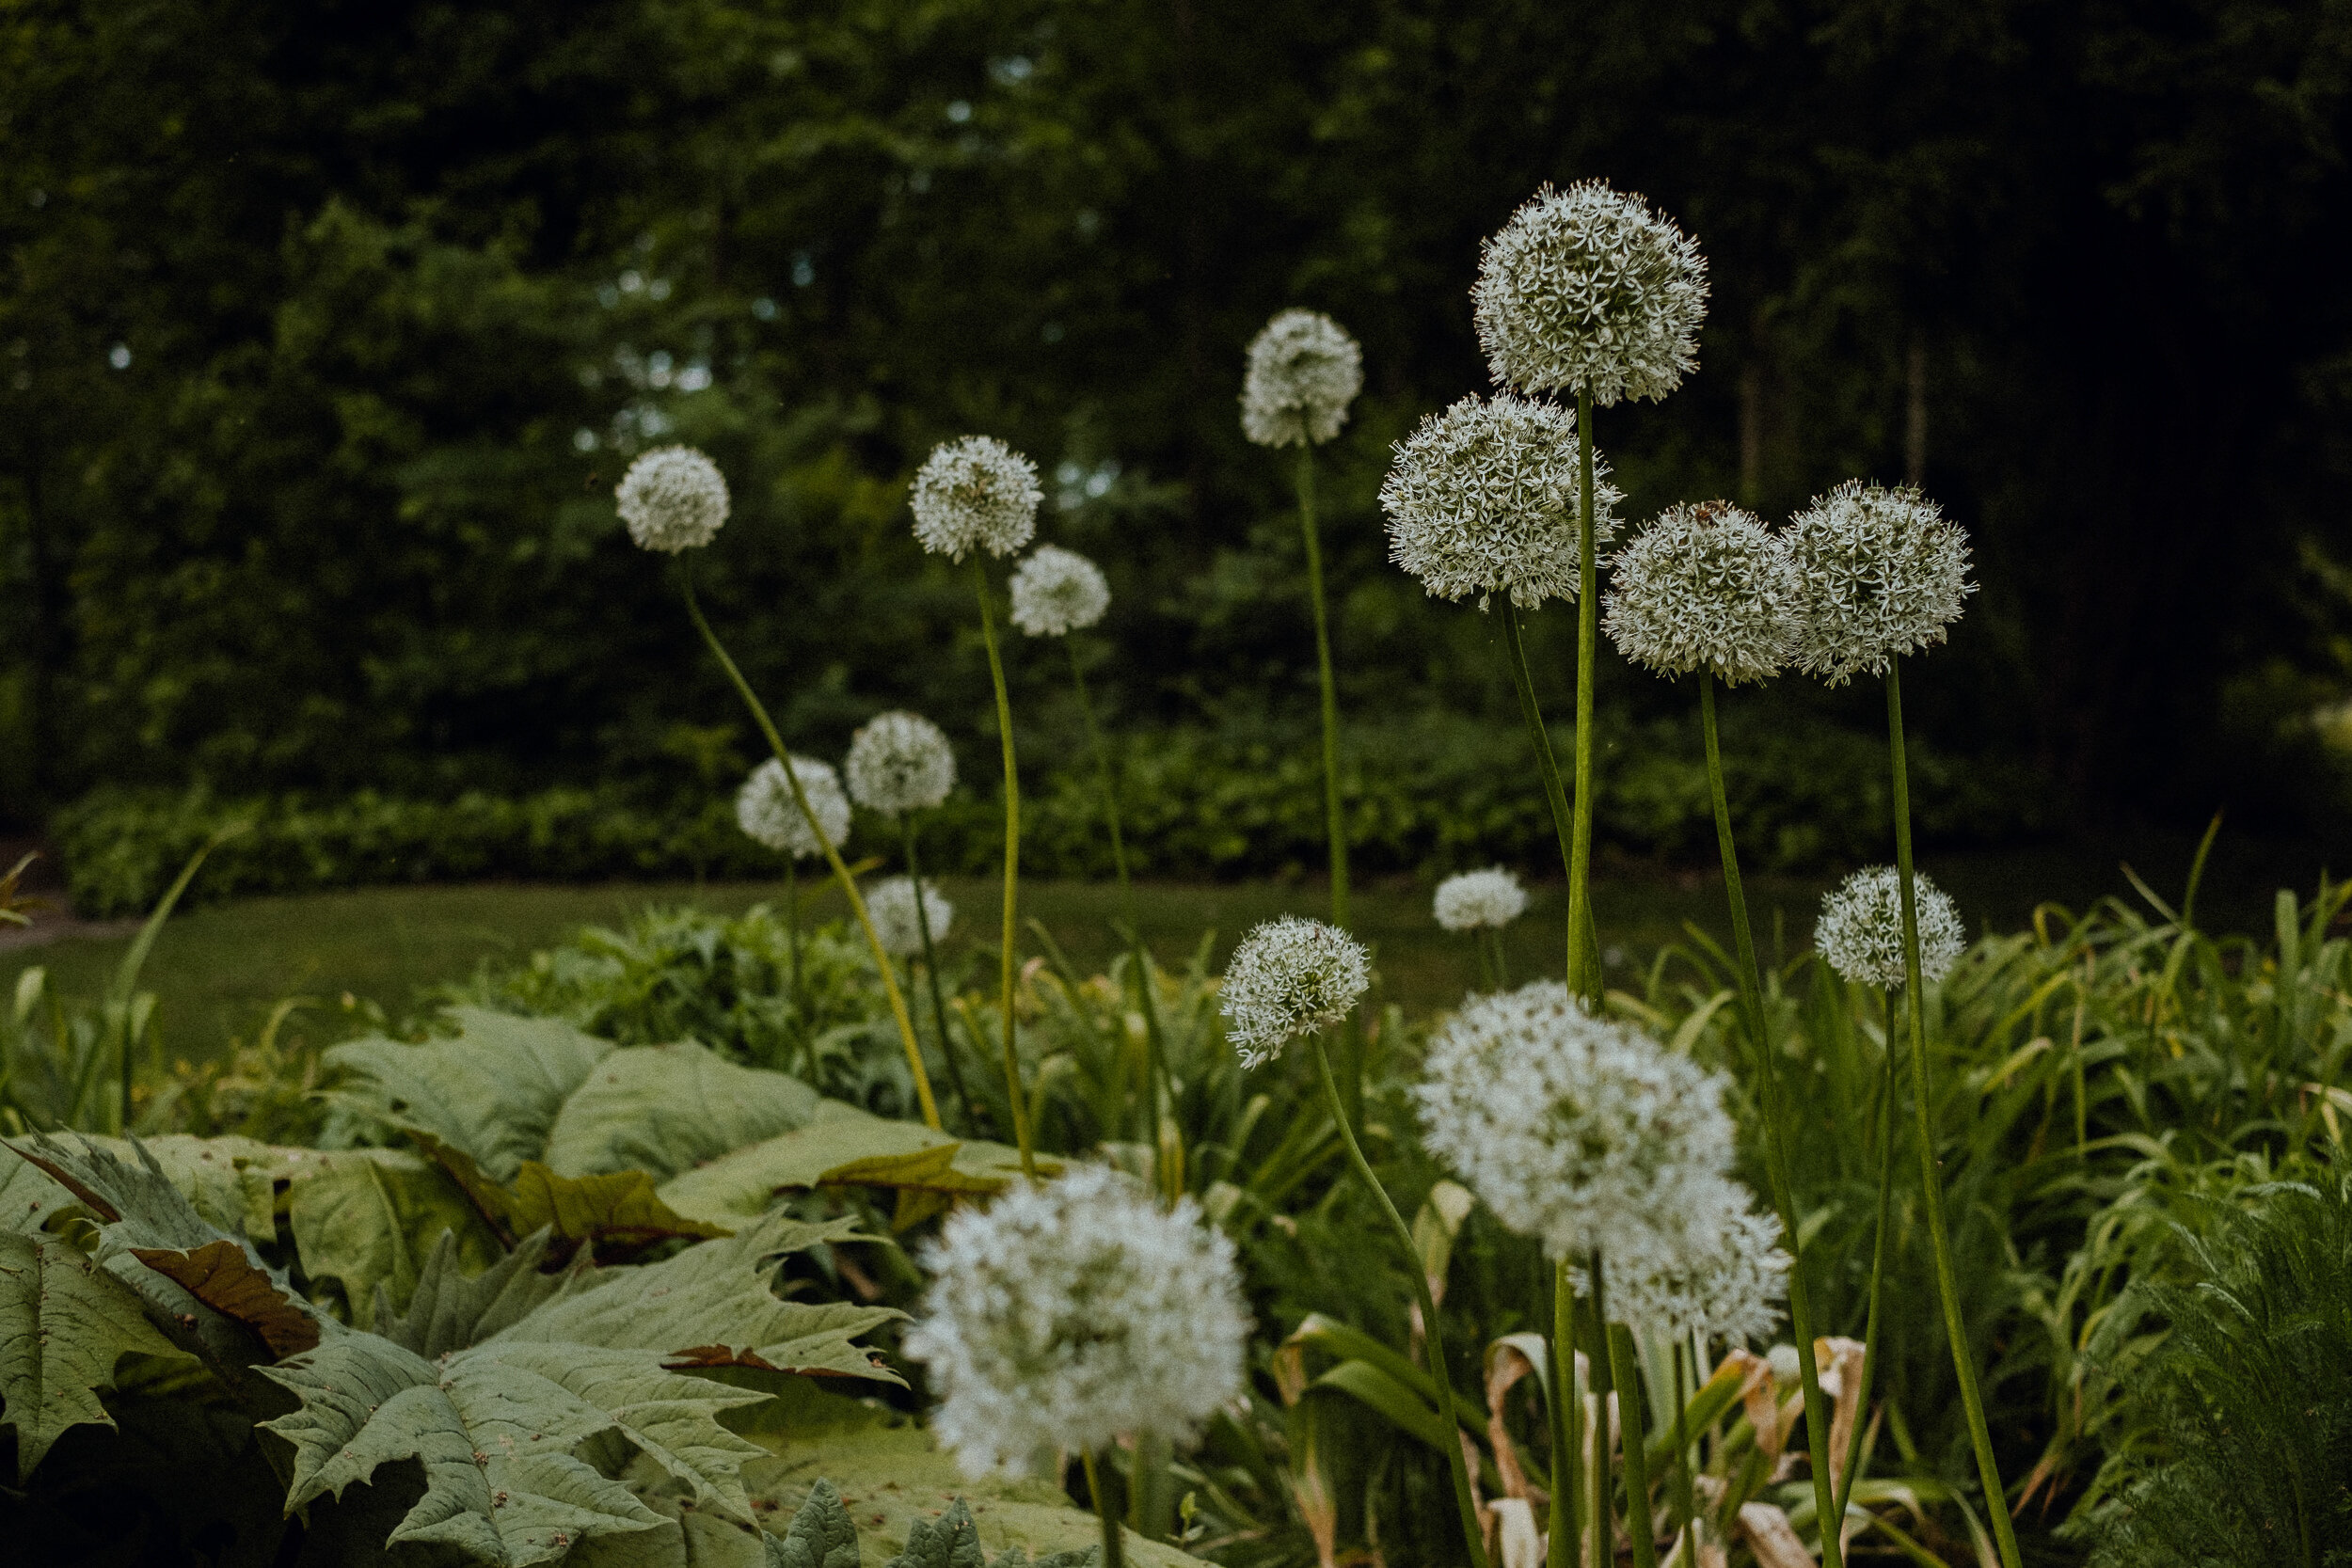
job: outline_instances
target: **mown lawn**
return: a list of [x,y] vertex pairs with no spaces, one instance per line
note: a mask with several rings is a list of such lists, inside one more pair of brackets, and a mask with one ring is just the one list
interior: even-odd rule
[[[280,998],[314,998],[298,1026],[312,1038],[334,1038],[361,1025],[342,999],[373,1001],[396,1022],[412,1014],[430,987],[469,975],[478,965],[517,962],[583,925],[617,923],[646,904],[691,903],[729,913],[781,895],[781,884],[616,883],[560,885],[489,884],[369,889],[236,901],[193,909],[172,919],[153,950],[140,985],[155,992],[167,1053],[196,1061],[218,1053],[231,1037],[250,1037]],[[1469,945],[1433,926],[1426,885],[1393,880],[1358,890],[1353,924],[1376,949],[1384,995],[1418,1010],[1455,1000],[1476,973]],[[1961,903],[1972,932],[2020,924],[2042,897],[2076,903],[2127,887],[2111,857],[2037,851],[1944,860],[1932,868]],[[1327,914],[1323,889],[1297,883],[1153,884],[1136,890],[1144,933],[1163,963],[1185,963],[1204,932],[1214,932],[1213,964],[1255,923],[1280,913]],[[1621,985],[1689,920],[1728,941],[1720,882],[1712,877],[1661,872],[1606,877],[1596,889],[1604,945]],[[1041,923],[1079,967],[1098,967],[1113,950],[1118,895],[1109,885],[1044,881],[1024,884],[1023,913]],[[106,934],[0,952],[0,996],[11,995],[23,969],[45,965],[52,988],[71,997],[101,994],[131,939]],[[1752,878],[1749,891],[1764,952],[1793,956],[1804,947],[1825,879]],[[1536,886],[1528,914],[1508,934],[1514,977],[1560,973],[1564,888]],[[2263,919],[2267,883],[2249,867],[2217,866],[2212,892],[2200,901],[2211,919],[2245,928]],[[981,879],[948,879],[945,890],[958,910],[950,948],[993,941],[998,887]],[[2166,896],[2177,895],[2187,855],[2170,845],[2139,865]],[[837,895],[803,884],[813,917],[839,914]]]

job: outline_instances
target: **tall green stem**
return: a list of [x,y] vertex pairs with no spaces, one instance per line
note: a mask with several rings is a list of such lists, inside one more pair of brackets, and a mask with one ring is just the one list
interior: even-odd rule
[[1296,472],[1296,485],[1315,634],[1320,690],[1326,814],[1328,844],[1331,907],[1334,925],[1350,927],[1347,850],[1339,781],[1339,718],[1327,626],[1327,614],[1314,499],[1313,448],[1302,444]]
[[[1589,1261],[1590,1312],[1597,1330],[1597,1352],[1589,1361],[1597,1414],[1590,1491],[1590,1562],[1607,1568],[1616,1561],[1613,1518],[1613,1488],[1611,1474],[1610,1412],[1614,1381],[1608,1341],[1602,1259],[1597,1252]],[[1619,1400],[1619,1429],[1622,1433],[1626,1416],[1623,1398]]]
[[1804,1392],[1807,1446],[1818,1514],[1820,1521],[1823,1568],[1842,1568],[1842,1547],[1830,1463],[1830,1410],[1820,1383],[1811,1303],[1801,1254],[1801,1228],[1787,1150],[1785,1119],[1776,1065],[1763,1006],[1761,978],[1735,847],[1721,759],[1713,674],[1704,669],[1698,673],[1704,742],[1715,824],[1736,942],[1739,985],[1746,1028],[1757,1061],[1764,1117],[1766,1164],[1773,1200],[1791,1251],[1788,1291]]
[[1672,1353],[1675,1391],[1673,1439],[1675,1454],[1676,1509],[1679,1521],[1678,1531],[1682,1542],[1681,1568],[1696,1568],[1695,1495],[1690,1461],[1691,1434],[1688,1429],[1689,1390],[1685,1379],[1686,1336],[1677,1335]]
[[2021,1568],[2021,1560],[1987,1424],[1973,1355],[1970,1352],[1947,1227],[1931,1110],[1931,1086],[1925,1037],[1924,997],[1910,827],[1906,753],[1899,684],[1899,659],[1890,658],[1885,675],[1899,889],[1905,954],[1905,985],[1923,1196],[1935,1266],[1938,1292],[1986,1505],[2004,1568]]
[[1569,922],[1568,989],[1597,1006],[1602,991],[1590,896],[1590,867],[1595,801],[1594,736],[1595,681],[1597,637],[1597,526],[1590,394],[1580,390],[1578,405],[1580,562],[1574,759],[1576,787],[1569,865]]
[[802,947],[797,883],[797,856],[787,854],[785,866],[786,915],[787,930],[787,986],[791,1020],[802,1039],[802,1059],[808,1083],[816,1084],[818,1066],[814,1036],[804,1004],[802,978]]
[[1837,1516],[1841,1521],[1858,1476],[1863,1440],[1868,1418],[1869,1399],[1879,1358],[1883,1277],[1891,1222],[1891,1202],[1894,1178],[1893,1125],[1897,1116],[1897,1053],[1895,1049],[1893,997],[1882,990],[1883,1069],[1879,1117],[1880,1149],[1880,1183],[1871,1269],[1868,1282],[1863,1364],[1859,1371],[1855,1416],[1837,1492]]
[[1018,1058],[1015,1018],[1015,997],[1020,811],[1018,770],[1008,689],[995,631],[988,580],[978,554],[972,557],[972,571],[992,678],[1000,731],[1006,809],[1000,978],[1003,1065],[1023,1174],[1034,1181],[1037,1171]]
[[1640,1386],[1632,1339],[1626,1325],[1611,1324],[1606,1331],[1613,1380],[1618,1391],[1627,1492],[1627,1525],[1636,1568],[1656,1568],[1654,1520],[1650,1505],[1644,1416],[1647,1405]]
[[868,943],[906,1053],[924,1120],[934,1131],[943,1127],[909,1009],[860,891],[837,849],[818,823],[776,725],[739,669],[718,638],[698,605],[690,570],[684,578],[684,597],[691,618],[755,721],[779,764],[797,806],[813,837],[821,845],[830,868]]
[[1097,1456],[1090,1449],[1081,1455],[1083,1470],[1101,1524],[1102,1539],[1102,1568],[1123,1568],[1123,1544],[1120,1525],[1101,1484]]
[[[1514,681],[1549,805],[1565,873],[1575,888],[1577,861],[1574,847],[1574,820],[1534,688],[1518,607],[1505,597],[1502,616]],[[1579,968],[1580,944],[1573,891],[1566,940],[1566,972],[1571,977],[1571,990]]]
[[1460,1438],[1459,1405],[1452,1386],[1442,1325],[1413,1234],[1364,1156],[1351,1124],[1321,1036],[1309,1037],[1326,1097],[1352,1166],[1379,1207],[1402,1248],[1422,1319],[1429,1366],[1438,1395],[1439,1416],[1445,1434],[1444,1456],[1449,1465],[1461,1526],[1472,1568],[1487,1568],[1482,1531]]
[[967,1129],[977,1131],[973,1101],[958,1059],[946,1014],[933,938],[923,891],[913,813],[902,813],[899,819],[907,875],[914,891],[914,903],[928,990],[933,1005],[938,1043]]
[[1552,1433],[1551,1509],[1547,1557],[1548,1568],[1576,1568],[1579,1559],[1578,1513],[1582,1445],[1582,1407],[1575,1389],[1575,1294],[1569,1261],[1554,1265],[1549,1401]]

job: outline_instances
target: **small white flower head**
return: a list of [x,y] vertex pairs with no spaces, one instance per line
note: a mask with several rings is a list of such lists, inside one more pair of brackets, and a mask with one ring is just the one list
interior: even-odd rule
[[1588,393],[1596,404],[1609,407],[1624,398],[1662,399],[1695,366],[1696,338],[1709,296],[1706,262],[1694,242],[1639,196],[1621,193],[1594,179],[1559,190],[1544,186],[1483,246],[1480,274],[1472,291],[1475,326],[1496,382],[1527,392]]
[[891,711],[877,716],[854,734],[845,763],[849,792],[857,804],[897,818],[908,811],[933,809],[945,801],[957,778],[954,756],[945,733],[932,721],[910,712]]
[[1750,1191],[1730,1178],[1719,1177],[1691,1182],[1677,1203],[1658,1215],[1662,1243],[1645,1268],[1629,1264],[1610,1270],[1611,1315],[1666,1336],[1722,1338],[1736,1344],[1771,1337],[1782,1317],[1776,1304],[1785,1298],[1790,1258],[1779,1244],[1784,1232],[1777,1216],[1756,1210]]
[[1438,924],[1448,931],[1465,931],[1484,927],[1499,928],[1517,919],[1526,909],[1527,895],[1515,873],[1497,865],[1484,870],[1462,873],[1447,878],[1437,886],[1433,911]]
[[[1454,601],[1476,594],[1482,610],[1492,594],[1507,593],[1515,605],[1532,610],[1548,597],[1575,599],[1580,582],[1579,456],[1573,411],[1503,393],[1490,399],[1466,398],[1441,413],[1426,417],[1413,435],[1399,444],[1380,493],[1395,563],[1422,581],[1428,594]],[[1610,481],[1607,461],[1595,452],[1596,545],[1612,537],[1622,495]]]
[[1051,1450],[1095,1451],[1134,1433],[1185,1438],[1242,1388],[1248,1327],[1232,1242],[1205,1224],[1190,1197],[1165,1211],[1130,1180],[1105,1167],[1081,1165],[1049,1185],[1017,1187],[984,1211],[965,1207],[949,1219],[922,1259],[934,1276],[920,1321],[905,1338],[906,1354],[926,1364],[942,1401],[931,1428],[967,1475],[1014,1474]]
[[792,760],[793,770],[824,837],[820,843],[799,806],[781,764],[772,757],[757,766],[741,785],[737,798],[737,818],[743,832],[758,843],[798,860],[822,855],[828,847],[837,847],[848,834],[851,808],[834,768],[818,760],[796,756]]
[[1725,502],[1673,505],[1614,555],[1603,623],[1618,650],[1629,660],[1671,676],[1706,669],[1728,684],[1763,680],[1776,673],[1788,654],[1796,596],[1795,570],[1788,546],[1750,513]]
[[1363,383],[1359,344],[1327,314],[1293,308],[1277,314],[1249,344],[1241,403],[1243,429],[1249,441],[1270,447],[1327,443],[1338,435]]
[[633,460],[616,489],[617,509],[634,543],[643,548],[674,554],[708,545],[729,516],[730,498],[725,480],[713,461],[697,450],[680,445],[648,451]]
[[915,883],[905,876],[881,879],[864,893],[867,910],[882,950],[893,957],[904,958],[921,956],[925,949],[926,922],[930,938],[934,944],[945,938],[953,920],[954,907],[928,879],[921,884],[919,911]]
[[[1814,936],[1815,945],[1833,969],[1847,981],[1890,989],[1907,983],[1899,869],[1888,865],[1857,871],[1825,897]],[[1914,875],[1922,977],[1927,984],[1940,982],[1953,968],[1965,948],[1964,927],[1954,902],[1923,874]]]
[[1971,584],[1966,532],[1915,489],[1867,485],[1857,480],[1841,484],[1793,519],[1786,533],[1796,570],[1797,592],[1794,664],[1835,687],[1859,672],[1883,675],[1893,658],[1945,641],[1947,626],[1961,616]]
[[1599,1251],[1609,1268],[1637,1275],[1656,1266],[1671,1242],[1657,1221],[1703,1181],[1727,1173],[1733,1154],[1733,1125],[1721,1101],[1725,1081],[1626,1024],[1596,1017],[1562,983],[1547,981],[1468,1001],[1438,1032],[1428,1050],[1424,1081],[1414,1089],[1428,1148],[1458,1172],[1509,1229],[1539,1238],[1554,1260],[1576,1260]]
[[1057,637],[1096,625],[1106,611],[1110,596],[1107,582],[1101,569],[1084,555],[1050,544],[1036,550],[1016,568],[1009,580],[1012,622],[1031,637]]
[[1228,1035],[1247,1068],[1255,1068],[1275,1057],[1290,1040],[1343,1022],[1370,985],[1369,957],[1364,947],[1339,927],[1311,919],[1287,916],[1257,926],[1238,946],[1227,964],[1219,1002],[1228,1025]]
[[1000,558],[1020,549],[1033,535],[1037,512],[1043,499],[1035,463],[998,439],[984,436],[969,436],[936,446],[914,479],[911,499],[915,536],[925,549],[961,562],[976,546]]

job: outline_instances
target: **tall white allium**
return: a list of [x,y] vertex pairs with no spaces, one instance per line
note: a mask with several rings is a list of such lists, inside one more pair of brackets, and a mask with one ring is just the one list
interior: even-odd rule
[[943,802],[955,784],[957,768],[947,738],[935,723],[911,712],[890,711],[877,716],[855,733],[844,764],[850,796],[861,806],[896,817],[909,811],[932,809]]
[[1858,673],[1884,674],[1892,658],[1945,641],[1948,625],[1959,618],[1970,593],[1968,536],[1915,488],[1872,486],[1856,480],[1841,484],[1793,519],[1786,534],[1797,572],[1795,665],[1837,686]]
[[1220,1006],[1228,1024],[1228,1034],[1245,1067],[1255,1068],[1275,1057],[1290,1040],[1342,1022],[1370,985],[1369,957],[1364,947],[1339,927],[1311,919],[1286,916],[1258,926],[1239,944],[1228,963],[1220,992]]
[[1784,1234],[1778,1217],[1756,1210],[1748,1188],[1724,1176],[1692,1182],[1678,1201],[1656,1215],[1662,1234],[1656,1262],[1645,1270],[1629,1266],[1610,1269],[1611,1316],[1668,1337],[1695,1335],[1740,1343],[1771,1337],[1782,1317],[1775,1304],[1785,1298],[1790,1258],[1779,1244]]
[[[1890,989],[1907,983],[1899,869],[1892,865],[1857,870],[1825,898],[1814,936],[1815,945],[1834,970],[1849,982]],[[1952,900],[1923,874],[1914,874],[1922,978],[1927,983],[1940,982],[1956,964],[1965,947],[1964,926]]]
[[935,1276],[919,1322],[905,1338],[906,1354],[927,1364],[943,1399],[931,1428],[968,1475],[1021,1472],[1038,1456],[1057,1449],[1094,1452],[1131,1433],[1187,1437],[1242,1387],[1248,1328],[1232,1242],[1206,1225],[1189,1196],[1164,1212],[1146,1193],[1105,1166],[1079,1166],[1049,1185],[1016,1188],[984,1211],[965,1208],[949,1219],[922,1259]]
[[1338,435],[1362,385],[1361,352],[1356,341],[1327,314],[1293,308],[1278,313],[1249,344],[1241,404],[1244,433],[1255,444],[1275,447],[1327,443]]
[[[924,949],[923,927],[918,925],[917,892],[912,879],[898,876],[877,880],[866,893],[866,907],[882,948],[891,956],[903,958],[920,956]],[[927,922],[931,942],[936,942],[946,936],[953,920],[954,907],[927,878],[920,889],[920,917]]]
[[1500,928],[1518,917],[1526,910],[1527,895],[1515,873],[1497,865],[1486,869],[1457,874],[1442,880],[1436,889],[1433,905],[1437,924],[1449,931],[1463,931],[1485,927]]
[[1616,554],[1602,623],[1622,655],[1662,674],[1680,675],[1704,668],[1729,685],[1775,675],[1789,651],[1797,594],[1795,568],[1787,543],[1749,513],[1727,502],[1671,506]]
[[820,843],[796,801],[781,763],[771,757],[755,768],[739,790],[736,805],[740,831],[758,843],[798,860],[822,855],[828,847],[837,847],[848,834],[851,809],[834,767],[815,759],[794,756],[791,764],[825,839]]
[[1555,1261],[1581,1260],[1597,1249],[1610,1269],[1637,1278],[1672,1263],[1674,1242],[1658,1219],[1728,1171],[1733,1154],[1733,1125],[1721,1101],[1725,1081],[1626,1024],[1596,1017],[1561,982],[1542,981],[1511,991],[1470,999],[1439,1031],[1427,1053],[1424,1080],[1414,1091],[1429,1149],[1458,1171],[1508,1228],[1539,1238]]
[[1014,570],[1009,582],[1012,622],[1031,637],[1057,637],[1096,625],[1106,611],[1110,596],[1107,582],[1101,569],[1084,555],[1050,544],[1038,548]]
[[946,554],[959,562],[976,547],[1001,558],[1021,548],[1034,533],[1036,514],[1043,499],[1034,462],[998,439],[984,436],[969,436],[936,446],[914,479],[911,499],[916,539],[928,552]]
[[[1574,599],[1579,591],[1579,463],[1573,411],[1504,394],[1466,398],[1441,413],[1426,417],[1413,435],[1399,444],[1380,493],[1395,564],[1422,579],[1428,594],[1453,601],[1476,594],[1483,610],[1493,593],[1507,593],[1516,606],[1533,609],[1549,597]],[[1613,536],[1621,493],[1609,482],[1607,462],[1595,453],[1596,540]]]
[[1623,194],[1594,179],[1559,190],[1544,186],[1483,247],[1480,274],[1472,290],[1475,326],[1496,382],[1527,392],[1588,393],[1596,405],[1611,406],[1622,398],[1661,399],[1695,365],[1696,337],[1709,294],[1705,260],[1694,243],[1638,195]]
[[680,445],[647,451],[631,463],[615,491],[617,509],[634,543],[643,548],[674,554],[708,545],[729,516],[730,496],[724,478],[713,461],[698,450]]

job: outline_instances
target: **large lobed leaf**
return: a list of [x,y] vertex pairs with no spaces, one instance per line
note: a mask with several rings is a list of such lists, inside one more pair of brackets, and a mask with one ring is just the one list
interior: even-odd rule
[[738,1066],[698,1044],[618,1049],[606,1055],[559,1110],[540,1159],[559,1176],[573,1177],[641,1169],[662,1180],[734,1149],[809,1123],[823,1102],[818,1092],[795,1077]]
[[511,1182],[526,1160],[540,1157],[563,1103],[615,1047],[555,1019],[532,1019],[463,1006],[449,1010],[460,1032],[456,1037],[411,1044],[373,1037],[334,1046],[325,1054],[326,1067],[342,1077],[342,1094],[361,1108],[402,1129],[421,1131],[466,1153],[492,1181]]
[[117,1367],[127,1354],[175,1356],[181,1354],[147,1321],[137,1295],[80,1249],[56,1239],[0,1230],[0,1422],[17,1429],[19,1483],[30,1475],[60,1434],[75,1424],[115,1425],[97,1395],[113,1386]]
[[882,1118],[841,1102],[828,1101],[810,1124],[739,1149],[663,1183],[660,1198],[679,1214],[719,1224],[737,1224],[764,1212],[781,1193],[833,1184],[875,1185],[946,1196],[993,1195],[1019,1178],[1019,1152],[1006,1146],[977,1140],[961,1140],[915,1123]]

